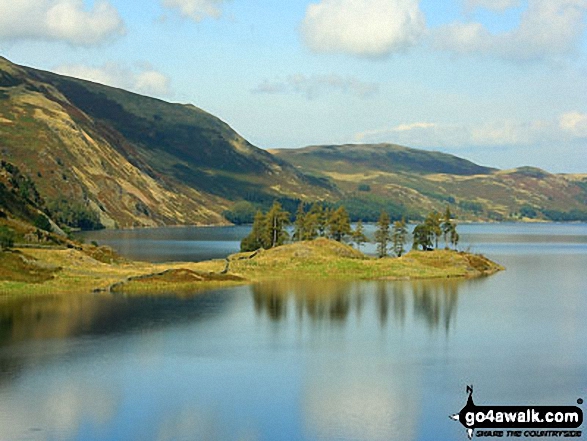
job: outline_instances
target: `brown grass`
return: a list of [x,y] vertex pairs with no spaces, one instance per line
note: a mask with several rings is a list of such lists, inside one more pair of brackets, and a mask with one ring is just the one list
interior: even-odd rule
[[472,277],[491,274],[504,268],[482,256],[446,250],[440,250],[427,252],[413,251],[400,258],[387,258],[379,259],[368,257],[350,246],[326,239],[318,239],[313,241],[300,242],[254,253],[238,253],[228,257],[228,272],[225,273],[227,260],[215,260],[196,263],[192,262],[182,262],[159,264],[126,261],[111,258],[106,251],[88,253],[87,249],[28,249],[2,254],[1,258],[11,263],[3,265],[0,274],[0,294],[9,295],[36,294],[61,294],[111,290],[129,292],[159,291],[166,292],[184,289],[203,289],[246,282],[254,282],[279,279],[345,280],[364,279],[398,280],[461,277]]

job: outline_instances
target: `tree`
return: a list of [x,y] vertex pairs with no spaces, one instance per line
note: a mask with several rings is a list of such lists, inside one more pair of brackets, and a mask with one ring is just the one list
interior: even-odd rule
[[449,242],[456,250],[458,243],[459,239],[459,235],[456,230],[456,224],[452,220],[452,214],[450,210],[449,206],[447,206],[441,226],[443,233],[445,245],[445,248],[448,249]]
[[390,238],[390,218],[386,211],[382,211],[380,215],[379,219],[377,223],[377,229],[375,233],[375,241],[377,245],[377,253],[380,258],[387,256],[387,251],[388,245]]
[[273,205],[265,217],[265,227],[269,241],[269,248],[281,245],[289,238],[288,234],[285,228],[289,222],[290,214],[284,210],[279,202],[275,201]]
[[294,223],[293,241],[300,241],[305,240],[306,214],[304,208],[304,203],[300,202],[296,213],[296,217]]
[[361,220],[359,220],[356,225],[355,229],[352,233],[352,238],[353,242],[357,245],[357,249],[361,250],[360,249],[363,244],[368,241],[368,239],[364,233],[364,228]]
[[5,226],[0,226],[0,250],[5,250],[11,248],[14,244],[15,234],[13,230]]
[[318,214],[311,210],[305,214],[304,218],[303,231],[303,240],[312,240],[318,237],[319,219]]
[[331,213],[328,222],[328,230],[331,238],[337,241],[341,242],[345,236],[351,234],[350,220],[349,216],[344,206],[340,206],[338,209]]
[[406,222],[403,217],[400,221],[396,221],[393,225],[391,239],[392,237],[392,244],[393,250],[397,257],[401,257],[404,253],[404,246],[406,242],[408,232]]
[[328,220],[330,216],[330,209],[329,209],[321,204],[314,204],[310,212],[315,213],[316,217],[318,236],[325,238],[328,225]]
[[438,243],[439,239],[442,234],[442,230],[441,226],[442,218],[440,213],[435,210],[428,214],[425,220],[425,224],[426,224],[430,234],[433,241],[434,239],[435,248],[438,249]]
[[450,210],[450,207],[447,205],[443,219],[441,225],[442,232],[445,245],[445,248],[448,248],[448,240],[447,240],[449,235],[454,228],[454,224],[452,222],[452,214]]
[[456,230],[456,227],[454,224],[450,232],[450,241],[456,251],[460,236]]
[[413,232],[413,249],[418,249],[418,247],[422,247],[422,250],[425,251],[431,250],[433,245],[432,238],[433,240],[433,233],[431,232],[429,224],[428,225],[426,222],[416,225]]
[[254,218],[252,229],[249,235],[244,238],[241,242],[241,251],[244,252],[250,251],[254,251],[260,248],[264,248],[268,247],[268,240],[267,233],[265,229],[265,215],[261,211],[257,211],[257,212]]

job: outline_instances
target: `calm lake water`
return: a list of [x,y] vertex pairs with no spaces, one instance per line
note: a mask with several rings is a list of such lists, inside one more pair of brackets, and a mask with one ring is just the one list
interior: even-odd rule
[[[507,271],[484,279],[404,282],[278,282],[224,289],[197,295],[117,296],[102,294],[0,301],[0,440],[431,440],[466,440],[464,427],[448,418],[466,403],[465,385],[474,383],[476,404],[526,405],[575,405],[579,398],[587,399],[587,224],[498,224],[460,226],[463,247],[485,254],[507,267]],[[126,255],[156,261],[219,258],[238,249],[238,242],[248,230],[243,227],[92,232],[88,239],[110,244]]]

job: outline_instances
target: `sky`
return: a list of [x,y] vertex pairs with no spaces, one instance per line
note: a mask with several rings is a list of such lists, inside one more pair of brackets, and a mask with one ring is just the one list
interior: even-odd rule
[[173,102],[191,103],[222,119],[253,144],[262,148],[298,148],[306,145],[386,142],[455,154],[483,165],[506,169],[527,165],[564,173],[587,173],[587,0],[185,0],[1,0],[0,5],[0,54],[13,62],[107,84]]

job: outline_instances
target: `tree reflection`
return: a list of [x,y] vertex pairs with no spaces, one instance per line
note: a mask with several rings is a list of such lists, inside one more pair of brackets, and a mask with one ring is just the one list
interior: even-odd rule
[[288,306],[295,309],[296,320],[301,321],[306,317],[314,321],[324,321],[344,323],[352,316],[359,320],[363,316],[374,313],[381,327],[385,327],[392,322],[401,326],[405,324],[408,311],[412,309],[414,318],[418,321],[423,321],[431,330],[442,329],[449,331],[456,315],[459,284],[469,282],[455,279],[429,280],[392,282],[386,281],[366,282],[322,281],[318,283],[311,281],[274,281],[253,285],[252,290],[254,307],[257,314],[266,316],[275,322],[287,318]]

